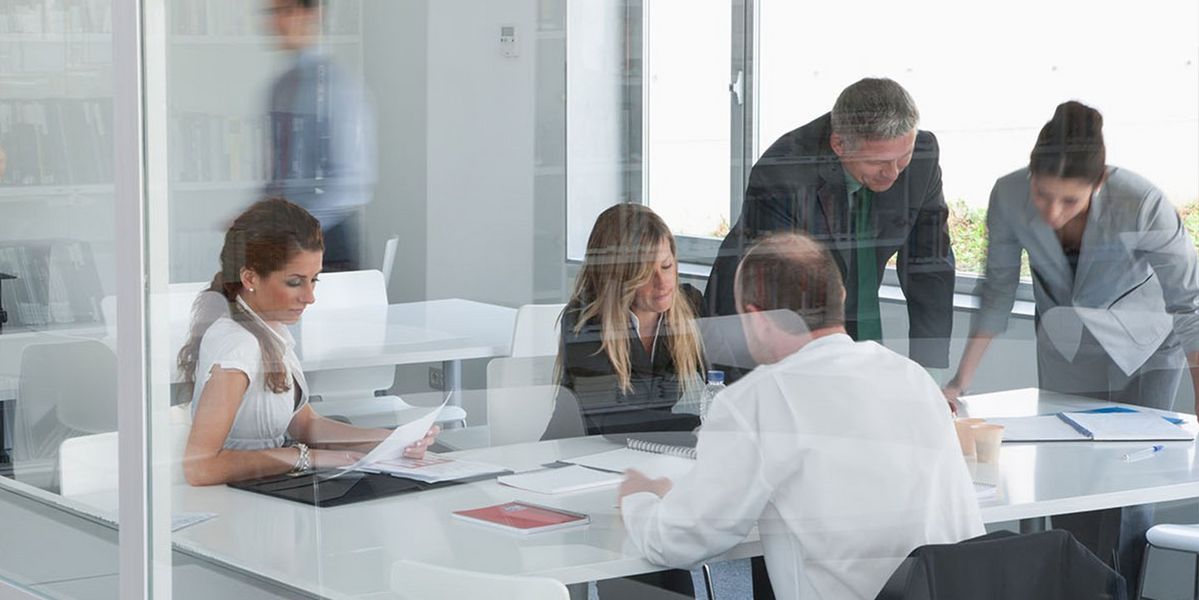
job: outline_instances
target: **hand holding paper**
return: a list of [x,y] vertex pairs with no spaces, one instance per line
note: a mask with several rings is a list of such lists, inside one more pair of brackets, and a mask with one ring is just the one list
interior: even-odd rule
[[448,396],[442,403],[420,418],[396,428],[387,438],[382,441],[373,449],[355,463],[345,468],[342,472],[360,469],[371,470],[371,465],[378,462],[396,459],[406,455],[410,446],[420,442],[421,446],[413,450],[414,458],[424,457],[424,450],[431,441],[436,436],[436,432],[431,429],[436,418],[448,400]]

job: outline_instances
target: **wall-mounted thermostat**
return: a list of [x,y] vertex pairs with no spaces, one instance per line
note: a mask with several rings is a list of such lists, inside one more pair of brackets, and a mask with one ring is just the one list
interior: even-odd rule
[[516,27],[513,25],[505,25],[500,27],[500,52],[502,56],[510,58],[518,56],[516,33]]

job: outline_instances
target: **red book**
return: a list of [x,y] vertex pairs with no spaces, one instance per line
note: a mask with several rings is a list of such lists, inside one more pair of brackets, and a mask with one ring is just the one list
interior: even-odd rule
[[475,509],[452,512],[454,517],[477,523],[520,533],[529,533],[549,531],[588,524],[590,519],[588,515],[517,501]]

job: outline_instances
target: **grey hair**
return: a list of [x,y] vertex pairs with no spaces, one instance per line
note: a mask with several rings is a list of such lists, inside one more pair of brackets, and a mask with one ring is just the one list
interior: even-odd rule
[[917,127],[919,120],[919,112],[913,100],[906,90],[893,80],[885,78],[865,78],[845,88],[838,97],[831,113],[832,131],[852,145],[861,140],[867,141],[893,139],[907,134]]

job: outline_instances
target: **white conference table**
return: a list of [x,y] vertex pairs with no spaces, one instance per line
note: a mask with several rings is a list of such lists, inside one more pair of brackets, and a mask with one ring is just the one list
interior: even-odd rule
[[[620,519],[614,487],[572,494],[549,496],[508,488],[490,480],[337,507],[317,508],[220,486],[196,488],[183,485],[173,488],[174,512],[216,512],[219,517],[175,533],[176,548],[315,594],[377,599],[388,596],[390,564],[403,559],[492,573],[549,577],[572,586],[572,593],[585,594],[584,582],[644,573],[662,569],[644,560],[628,541]],[[981,503],[983,521],[991,524],[1142,503],[1199,497],[1199,469],[1193,442],[1168,442],[1166,451],[1153,459],[1126,464],[1119,457],[1144,443],[1053,442],[1003,445],[998,465],[972,465],[979,478],[999,483],[998,495]],[[590,514],[590,526],[523,537],[450,518],[451,511],[491,505],[516,498]],[[520,472],[549,462],[615,448],[600,436],[461,451],[450,455],[491,462]],[[1030,389],[964,398],[964,407],[973,416],[1012,416],[1051,413],[1064,409],[1093,408],[1110,404]],[[762,548],[754,534],[715,561],[760,555]],[[115,492],[72,498],[102,512],[115,507]],[[1190,429],[1196,427],[1194,416],[1186,415]]]
[[[1199,497],[1199,463],[1196,459],[1196,445],[1193,441],[1137,442],[1069,442],[1003,443],[998,465],[972,464],[976,480],[998,483],[998,496],[980,503],[985,523],[1020,520],[1022,530],[1031,531],[1041,528],[1045,516]],[[962,397],[963,417],[1010,417],[1053,414],[1061,411],[1093,409],[1117,404],[1029,388]],[[1153,459],[1128,463],[1122,459],[1124,454],[1153,445],[1162,444],[1166,449]],[[1199,431],[1195,415],[1154,411],[1185,419],[1184,428],[1193,433]]]

